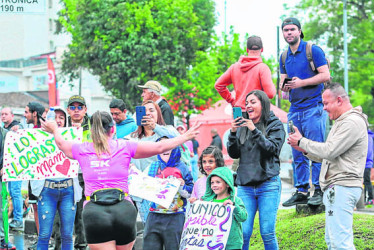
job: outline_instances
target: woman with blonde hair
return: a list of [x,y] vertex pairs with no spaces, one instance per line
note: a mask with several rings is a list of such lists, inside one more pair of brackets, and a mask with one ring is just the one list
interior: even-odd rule
[[78,160],[82,170],[85,183],[85,194],[87,200],[84,205],[83,216],[84,228],[88,244],[91,250],[100,249],[106,249],[129,250],[133,247],[136,236],[136,210],[131,200],[128,195],[128,184],[127,182],[130,162],[131,158],[137,159],[144,158],[159,154],[172,149],[191,139],[195,138],[198,133],[196,125],[183,135],[160,142],[138,142],[126,140],[113,140],[112,138],[115,133],[115,124],[110,114],[106,112],[96,111],[91,118],[91,133],[93,142],[77,143],[69,141],[65,141],[57,131],[57,126],[55,122],[42,122],[42,127],[46,131],[54,134],[57,146],[65,153],[67,157]]

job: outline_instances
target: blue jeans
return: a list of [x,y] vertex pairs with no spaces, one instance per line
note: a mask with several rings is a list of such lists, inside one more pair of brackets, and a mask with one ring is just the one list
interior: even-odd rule
[[[304,111],[296,112],[288,112],[288,121],[292,120],[294,124],[299,130],[302,135],[307,138],[314,141],[323,142],[325,138],[325,131],[326,127],[327,113],[323,109],[323,105],[319,104],[318,106],[310,108]],[[296,171],[293,173],[296,177],[295,187],[302,192],[308,192],[309,187],[310,167],[310,160],[299,151],[292,148],[294,162],[296,166]],[[319,176],[321,168],[321,163],[313,162],[311,163],[312,171],[312,182],[315,188],[319,189]]]
[[352,227],[353,223],[353,214],[354,208],[360,197],[361,196],[362,188],[358,187],[346,187],[337,185],[333,185],[326,189],[323,195],[323,202],[325,206],[325,216],[326,220],[325,233],[325,239],[328,249],[355,249],[353,242],[353,231]]
[[23,221],[23,201],[21,191],[22,181],[10,181],[8,185],[9,193],[12,199],[13,207],[13,217],[15,221]]
[[254,220],[257,210],[259,211],[259,217],[260,231],[264,244],[265,249],[279,249],[275,231],[275,228],[277,212],[280,201],[281,189],[281,181],[279,176],[275,176],[259,185],[255,186],[238,186],[238,190],[237,194],[243,201],[248,214],[248,218],[243,224],[243,237],[244,239],[243,250],[248,250],[253,229]]
[[64,250],[73,250],[73,229],[76,211],[76,206],[74,202],[74,193],[73,186],[71,186],[66,188],[54,189],[44,187],[38,199],[38,205],[39,227],[40,227],[37,248],[39,250],[47,250],[50,237],[51,237],[56,210],[58,210],[61,220],[61,242],[62,240],[61,249]]

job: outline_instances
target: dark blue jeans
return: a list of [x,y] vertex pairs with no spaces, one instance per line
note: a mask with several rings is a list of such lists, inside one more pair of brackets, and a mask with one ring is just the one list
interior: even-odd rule
[[[323,110],[323,106],[324,105],[320,104],[315,107],[310,108],[304,111],[296,112],[288,112],[288,121],[292,120],[294,124],[299,130],[304,137],[314,141],[323,142],[325,138],[325,131],[326,127],[327,113]],[[302,192],[308,192],[309,187],[310,167],[310,160],[299,151],[292,148],[294,162],[296,166],[294,174],[296,177],[295,187]],[[313,162],[311,163],[312,171],[312,182],[315,188],[319,189],[319,176],[321,168],[321,163]]]
[[61,219],[61,242],[62,240],[61,249],[64,250],[73,250],[73,229],[76,211],[76,206],[74,202],[74,193],[73,186],[65,188],[53,189],[44,187],[39,197],[38,201],[39,231],[39,235],[38,240],[37,249],[44,250],[48,250],[48,244],[52,233],[53,225],[54,220],[57,209]]
[[13,217],[15,221],[23,221],[23,201],[21,191],[22,181],[10,181],[8,185],[9,193],[12,199],[13,205]]
[[179,249],[179,246],[183,229],[185,217],[184,213],[165,214],[157,213],[150,212],[148,216],[144,231],[143,250],[172,250]]
[[243,250],[248,250],[253,229],[254,220],[257,210],[259,211],[259,217],[260,231],[264,244],[265,249],[279,249],[275,231],[276,219],[278,207],[280,202],[281,188],[281,181],[279,176],[275,176],[259,185],[255,186],[238,186],[238,190],[237,194],[243,201],[248,214],[247,220],[242,224],[243,228],[243,237],[244,239]]

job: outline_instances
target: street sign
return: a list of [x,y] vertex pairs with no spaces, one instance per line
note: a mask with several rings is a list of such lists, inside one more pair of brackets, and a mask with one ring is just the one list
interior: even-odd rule
[[5,14],[44,14],[46,11],[46,0],[0,0],[0,15]]

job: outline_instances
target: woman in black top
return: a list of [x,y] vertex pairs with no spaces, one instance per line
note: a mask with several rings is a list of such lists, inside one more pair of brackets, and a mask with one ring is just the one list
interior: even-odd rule
[[275,225],[278,206],[280,201],[281,187],[281,183],[279,175],[280,167],[279,155],[285,139],[285,131],[282,123],[270,110],[270,100],[263,91],[255,90],[246,95],[246,109],[249,119],[238,118],[233,121],[228,143],[228,154],[235,159],[240,158],[237,173],[236,183],[238,186],[238,191],[237,195],[242,199],[246,207],[248,215],[248,219],[243,224],[243,230],[244,242],[243,249],[249,249],[249,241],[252,233],[254,218],[257,210],[259,211],[260,229],[261,235],[264,243],[265,249],[278,249],[278,245],[275,233]]

